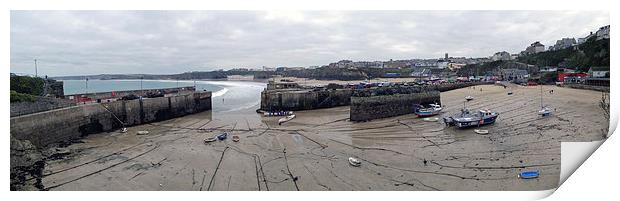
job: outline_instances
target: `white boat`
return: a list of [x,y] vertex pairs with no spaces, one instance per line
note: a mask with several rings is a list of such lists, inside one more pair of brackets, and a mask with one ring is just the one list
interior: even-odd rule
[[485,135],[489,133],[489,131],[487,130],[478,129],[474,129],[474,132],[478,134]]
[[472,96],[466,96],[465,99],[466,101],[470,101],[474,99],[474,97]]
[[427,117],[429,118],[425,118],[422,120],[429,122],[435,122],[439,120],[439,118],[437,117]]
[[349,164],[353,166],[358,167],[361,165],[361,161],[358,159],[353,157],[349,157],[348,162],[349,160]]
[[204,143],[207,144],[213,142],[214,142],[218,139],[214,137],[210,137],[205,139],[204,138]]
[[137,135],[146,135],[150,133],[147,131],[139,131],[138,130]]
[[544,117],[549,116],[551,114],[551,110],[547,107],[546,107],[542,108],[542,109],[538,111],[538,114]]
[[543,105],[543,93],[542,84],[541,86],[541,110],[537,111],[539,112],[537,113],[543,117],[546,117],[551,115],[551,109]]
[[433,116],[438,114],[442,111],[442,107],[440,105],[434,104],[429,104],[430,107],[425,107],[421,105],[417,104],[416,103],[414,113],[419,117],[426,117]]
[[284,116],[291,115],[294,113],[291,111],[280,111],[278,112],[266,112],[262,113],[267,117],[272,116]]
[[290,115],[285,117],[278,120],[278,124],[281,125],[281,124],[289,121],[295,118],[297,116],[293,114],[294,115]]

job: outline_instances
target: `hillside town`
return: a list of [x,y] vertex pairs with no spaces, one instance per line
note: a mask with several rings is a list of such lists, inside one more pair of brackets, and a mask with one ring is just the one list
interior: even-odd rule
[[111,74],[87,76],[70,76],[56,77],[60,79],[171,79],[180,80],[203,79],[225,79],[236,76],[251,76],[251,79],[267,79],[275,77],[293,77],[322,80],[364,80],[378,78],[416,78],[438,82],[474,81],[485,80],[495,81],[500,80],[514,82],[518,84],[539,83],[550,84],[593,85],[605,87],[609,87],[609,25],[602,27],[586,36],[577,39],[569,37],[558,39],[555,44],[546,46],[539,41],[535,41],[519,53],[510,53],[506,51],[500,51],[487,57],[476,58],[460,57],[454,57],[446,53],[440,58],[378,61],[363,61],[343,60],[319,66],[287,66],[251,68],[238,67],[227,70],[222,69],[214,71],[204,72],[196,71],[173,75],[117,75]]

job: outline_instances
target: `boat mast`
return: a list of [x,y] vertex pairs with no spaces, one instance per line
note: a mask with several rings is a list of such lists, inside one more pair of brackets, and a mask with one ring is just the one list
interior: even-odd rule
[[540,95],[541,101],[541,109],[545,108],[543,106],[543,94],[542,83],[540,87],[541,97]]

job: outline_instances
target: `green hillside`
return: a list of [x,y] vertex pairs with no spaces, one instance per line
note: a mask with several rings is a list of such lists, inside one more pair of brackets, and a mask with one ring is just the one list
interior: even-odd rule
[[610,39],[595,40],[595,37],[593,37],[576,48],[570,48],[554,51],[548,51],[520,57],[517,60],[524,63],[540,66],[554,66],[574,68],[581,71],[587,71],[590,67],[595,66],[610,67]]

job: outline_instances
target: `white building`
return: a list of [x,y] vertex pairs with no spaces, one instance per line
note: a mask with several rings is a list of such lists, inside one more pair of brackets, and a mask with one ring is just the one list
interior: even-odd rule
[[520,53],[526,55],[530,54],[533,54],[545,51],[545,46],[538,41],[536,41],[526,48],[526,50],[525,50]]
[[437,64],[437,68],[443,69],[448,67],[448,63],[450,62],[446,61],[438,61]]
[[610,29],[610,25],[606,25],[608,26],[604,26],[600,28],[599,29],[596,33],[597,39],[597,40],[604,39],[608,39],[610,38],[609,33]]
[[555,45],[549,47],[549,50],[552,51],[564,49],[569,48],[577,44],[577,41],[573,38],[562,38],[561,40],[557,40]]
[[511,56],[510,53],[509,53],[505,51],[501,51],[503,52],[499,52],[495,53],[492,57],[491,55],[491,59],[492,61],[507,60],[511,60]]

